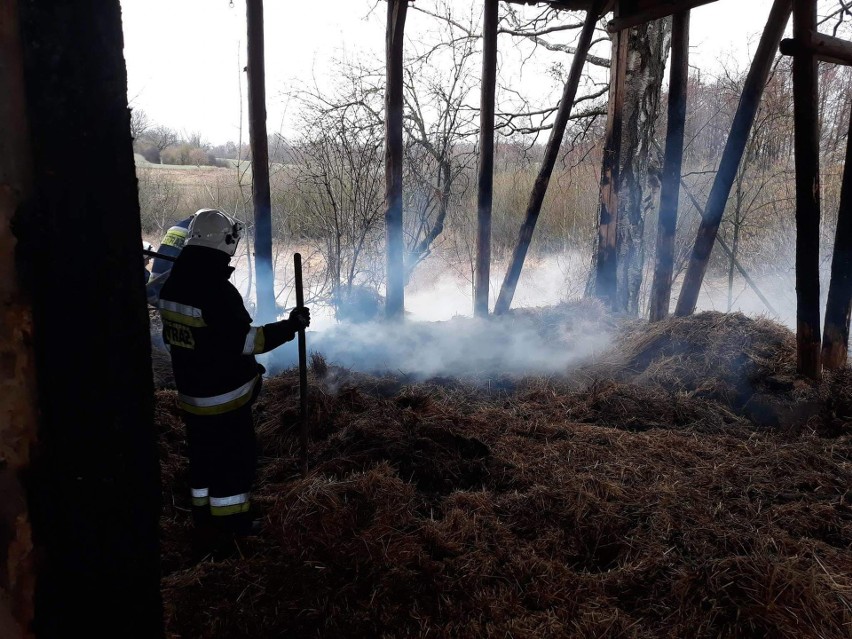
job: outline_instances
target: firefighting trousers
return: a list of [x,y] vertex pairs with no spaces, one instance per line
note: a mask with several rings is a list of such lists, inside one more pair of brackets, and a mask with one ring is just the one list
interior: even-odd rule
[[239,533],[251,526],[250,493],[256,471],[256,443],[250,404],[224,414],[203,416],[184,413],[184,420],[187,428],[189,463],[189,476],[192,495],[193,512],[197,522],[208,521],[221,528]]

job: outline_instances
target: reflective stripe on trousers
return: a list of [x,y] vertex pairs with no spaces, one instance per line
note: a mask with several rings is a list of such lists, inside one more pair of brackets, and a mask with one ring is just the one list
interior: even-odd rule
[[250,493],[240,493],[240,494],[222,497],[210,497],[210,508],[212,516],[224,516],[248,512],[250,509]]
[[195,397],[178,392],[178,398],[181,408],[190,413],[198,415],[209,415],[225,413],[245,405],[251,400],[259,376],[255,376],[252,380],[236,389],[219,395],[206,397]]
[[192,501],[192,505],[198,507],[202,507],[208,505],[210,501],[209,498],[209,492],[208,488],[203,488],[199,489],[193,488],[191,489]]

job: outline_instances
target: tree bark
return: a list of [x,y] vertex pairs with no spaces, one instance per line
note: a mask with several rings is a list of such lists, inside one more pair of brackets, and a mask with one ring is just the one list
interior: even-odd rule
[[249,129],[252,158],[252,191],[254,206],[254,238],[257,308],[255,320],[260,323],[272,321],[276,318],[273,269],[272,264],[272,237],[271,204],[266,117],[263,0],[247,0],[247,17],[248,35],[247,42],[248,58],[247,65],[248,87]]
[[672,33],[672,53],[669,88],[667,133],[659,212],[655,269],[650,302],[650,321],[658,321],[667,317],[669,313],[674,262],[674,254],[683,153],[683,145],[686,116],[689,64],[689,35],[690,13],[686,11],[673,16]]
[[[34,631],[38,637],[162,637],[158,535],[160,500],[159,467],[153,418],[153,386],[150,337],[140,246],[141,230],[128,107],[120,4],[118,0],[87,0],[76,2],[27,2],[19,4],[33,164],[33,195],[16,216],[17,260],[22,286],[32,298],[40,416],[39,445],[28,484],[35,536],[43,559],[36,588]],[[80,271],[68,271],[74,247],[94,247]]]
[[599,219],[599,228],[595,261],[593,289],[596,295],[608,308],[614,308],[615,304],[617,269],[617,235],[622,144],[624,99],[627,65],[629,49],[629,30],[623,30],[613,33],[607,125],[601,172]]
[[386,40],[385,148],[386,208],[385,216],[386,238],[386,318],[401,321],[404,315],[404,251],[402,193],[403,171],[403,56],[404,30],[409,0],[388,0]]
[[645,197],[647,188],[649,157],[654,135],[659,102],[671,32],[671,20],[664,19],[630,29],[627,79],[625,87],[624,118],[621,153],[622,163],[619,173],[619,184],[616,260],[616,287],[613,310],[637,316],[639,309],[639,294],[643,277],[644,259],[644,243]]

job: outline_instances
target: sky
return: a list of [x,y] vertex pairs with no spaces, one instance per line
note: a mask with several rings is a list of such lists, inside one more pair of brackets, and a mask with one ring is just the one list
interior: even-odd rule
[[[144,110],[153,121],[185,132],[200,131],[213,145],[239,139],[241,115],[240,69],[245,66],[245,0],[121,0],[128,74],[128,97],[132,106]],[[381,61],[384,53],[384,28],[386,5],[382,0],[324,0],[320,2],[296,2],[292,0],[266,0],[265,5],[265,35],[268,130],[290,134],[295,104],[287,95],[307,85],[325,87],[334,79],[336,59],[367,55]],[[720,59],[739,68],[746,68],[773,1],[769,0],[722,0],[693,10],[691,22],[691,64],[709,74],[719,73]],[[527,69],[524,76],[512,76],[544,97],[558,94],[560,89],[550,76]],[[500,35],[499,45],[503,71],[511,74],[513,43],[509,36]],[[410,11],[406,34],[415,36],[429,27],[427,16]],[[460,12],[481,4],[481,0],[451,0]],[[435,0],[418,0],[417,7],[430,8]],[[243,108],[243,140],[248,139]],[[245,86],[243,74],[241,100],[245,103]],[[606,56],[606,45],[598,45],[600,54]]]

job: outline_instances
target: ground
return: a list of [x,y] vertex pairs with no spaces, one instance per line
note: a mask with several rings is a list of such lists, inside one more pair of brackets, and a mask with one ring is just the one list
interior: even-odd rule
[[[563,374],[459,379],[374,376],[343,370],[314,356],[311,371],[309,474],[299,477],[297,372],[291,370],[268,380],[256,408],[261,458],[255,501],[264,514],[261,535],[241,543],[230,559],[191,557],[184,435],[172,390],[157,391],[163,479],[163,589],[168,633],[173,637],[850,637],[852,621],[852,371],[846,369],[815,385],[795,377],[794,335],[774,323],[737,314],[703,313],[655,324],[620,323],[612,351]],[[551,330],[560,310],[541,312]]]

